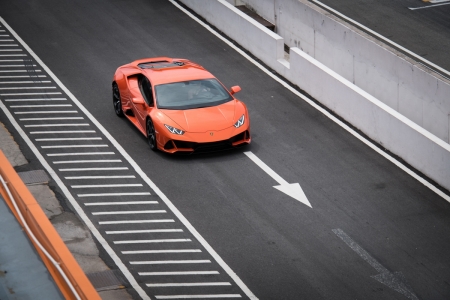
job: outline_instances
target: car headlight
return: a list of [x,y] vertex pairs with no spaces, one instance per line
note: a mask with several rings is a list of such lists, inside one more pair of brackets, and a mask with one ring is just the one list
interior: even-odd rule
[[245,121],[245,117],[243,114],[239,119],[239,120],[233,125],[237,128],[241,127],[244,123]]
[[183,135],[185,132],[185,131],[178,129],[168,125],[164,124],[165,126],[171,133],[179,135]]

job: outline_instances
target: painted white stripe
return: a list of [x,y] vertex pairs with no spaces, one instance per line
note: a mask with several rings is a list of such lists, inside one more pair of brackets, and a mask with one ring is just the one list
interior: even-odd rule
[[[101,147],[107,147],[109,146],[104,144],[101,144],[97,145],[68,145],[50,146],[42,146],[40,147],[46,149],[51,148],[83,148],[96,147],[94,148]],[[71,133],[77,133],[80,131],[75,131],[77,132],[68,132]],[[90,130],[89,132],[91,132]]]
[[189,239],[156,239],[152,240],[131,240],[115,241],[112,243],[117,244],[133,244],[152,243],[169,243],[186,242],[190,242],[193,240]]
[[449,5],[450,3],[450,2],[448,3],[444,3],[432,5],[430,5],[422,7],[413,8],[407,7],[411,10],[415,10],[429,8],[439,6],[445,5]]
[[3,81],[5,82],[0,82],[0,84],[23,84],[27,83],[25,84],[33,83],[38,84],[47,83],[51,83],[51,81]]
[[113,215],[130,214],[146,214],[163,213],[167,213],[167,211],[165,210],[146,210],[142,211],[117,211],[99,212],[92,212],[92,215]]
[[75,156],[92,155],[113,155],[116,153],[112,152],[80,152],[78,153],[56,153],[48,154],[46,155],[50,157],[59,156]]
[[20,102],[37,101],[65,101],[68,99],[66,98],[30,98],[28,99],[8,99],[4,101],[9,102]]
[[118,187],[141,187],[144,185],[140,184],[104,184],[102,185],[73,185],[70,187],[75,188],[101,188]]
[[211,263],[211,261],[209,260],[165,260],[163,261],[130,261],[130,264],[135,265],[158,264],[192,264],[207,263]]
[[[5,35],[0,35],[0,37],[9,37],[11,35],[7,34],[3,34]],[[1,31],[1,30],[0,29],[0,31]]]
[[[77,133],[95,133],[95,130],[74,130],[70,131],[40,131],[30,132],[30,134],[54,134]],[[66,148],[66,146],[41,146],[44,148]],[[93,147],[96,145],[85,145],[89,147]],[[78,146],[80,146],[79,144]],[[67,147],[69,147],[68,145]]]
[[160,219],[158,220],[131,220],[113,221],[103,221],[99,222],[100,225],[119,224],[135,224],[154,223],[171,223],[176,221],[172,219]]
[[203,252],[199,249],[170,249],[165,250],[143,250],[127,251],[123,251],[120,253],[129,255],[132,254],[150,254],[169,253],[198,253]]
[[83,163],[111,163],[122,162],[122,160],[118,159],[116,160],[83,160],[65,161],[53,161],[53,164],[71,164],[76,163],[74,164]]
[[127,201],[123,202],[87,202],[83,204],[86,206],[102,206],[121,205],[135,205],[154,204],[158,204],[158,201]]
[[24,127],[61,127],[78,126],[89,126],[89,124],[87,123],[73,123],[71,124],[36,124],[24,125]]
[[65,114],[74,113],[78,113],[78,111],[27,111],[25,112],[14,112],[14,114]]
[[22,49],[0,49],[0,52],[9,52],[24,51]]
[[[35,140],[41,142],[56,141],[97,141],[103,139],[100,137],[94,137],[90,138],[55,138],[41,139],[37,139]],[[41,146],[44,148],[64,148],[83,147],[108,147],[108,145],[102,144],[98,145],[69,145],[49,146]]]
[[40,93],[14,93],[0,94],[0,95],[5,96],[27,96],[44,95],[58,95],[63,94],[60,92],[44,92]]
[[181,229],[153,229],[149,230],[134,230],[116,231],[105,231],[106,234],[127,234],[146,233],[160,233],[179,232],[183,232],[183,230]]
[[78,194],[77,196],[81,198],[84,197],[91,197],[110,196],[137,196],[152,195],[148,192],[137,192],[133,193],[102,193],[84,194]]
[[50,104],[46,105],[13,105],[9,107],[11,108],[30,108],[47,107],[72,107],[72,104]]
[[[0,62],[22,62],[25,60],[23,59],[11,59],[7,60],[0,60]],[[2,36],[1,34],[0,37]]]
[[182,287],[201,286],[229,286],[232,284],[228,282],[193,282],[191,283],[156,283],[146,284],[146,286],[151,287]]
[[120,170],[128,170],[128,167],[109,167],[105,168],[72,168],[60,169],[58,170],[62,172],[67,171],[103,171]]
[[136,178],[136,176],[134,175],[116,175],[118,176],[113,175],[111,176],[76,176],[66,177],[64,178],[69,180],[78,179],[115,179],[132,178]]
[[155,295],[156,300],[157,299],[202,299],[221,298],[239,298],[243,297],[239,294],[207,294],[205,295]]
[[[33,71],[29,70],[3,70],[1,71],[0,72],[1,73],[29,73],[42,72],[42,70],[31,70]],[[11,50],[0,50],[1,51],[13,51]]]
[[[35,140],[41,142],[56,141],[97,141],[103,139],[100,137],[94,137],[90,138],[55,138],[41,139],[37,139]],[[91,147],[108,147],[108,145],[104,144],[101,144],[97,145],[68,145],[48,146],[42,146],[42,148],[62,148]]]
[[[18,65],[4,65],[0,64],[0,67],[25,67],[28,65],[22,65],[24,64]],[[35,65],[29,65],[35,67],[37,66]]]
[[[0,42],[12,42],[15,40],[13,39],[0,39]],[[4,36],[2,35],[0,35],[0,36]],[[16,46],[18,46],[17,43]]]
[[18,120],[23,121],[36,121],[53,120],[78,120],[85,119],[82,117],[50,117],[48,118],[21,118]]
[[137,273],[141,276],[153,276],[172,275],[216,275],[221,274],[217,271],[172,271],[170,272],[139,272]]
[[27,56],[27,54],[0,54],[0,57],[20,57]]
[[13,46],[16,47],[20,45],[17,44],[0,44],[0,47],[9,47]]
[[22,90],[39,89],[56,89],[56,87],[50,86],[46,86],[42,87],[0,87],[0,90]]
[[[213,34],[264,72],[273,79],[282,85],[287,89],[299,97],[326,116],[376,152],[381,155],[434,192],[450,203],[450,197],[441,191],[425,179],[421,177],[394,158],[384,152],[371,142],[368,140],[320,106],[306,96],[302,94],[287,83],[275,75],[269,70],[221,35],[213,29],[207,24],[202,21],[173,0],[168,0],[173,4]],[[368,31],[371,31],[374,35],[378,35],[382,39],[389,41],[410,54],[450,76],[450,72],[430,62],[402,47],[381,36],[360,24],[335,11],[317,0],[311,0],[316,3],[317,3],[338,14],[343,18],[354,23]],[[251,293],[242,281],[238,284],[246,293],[251,299],[258,299],[253,295],[247,294],[247,291]],[[229,272],[233,272],[230,268]],[[157,191],[152,187],[155,192]],[[159,196],[159,191],[157,193]]]

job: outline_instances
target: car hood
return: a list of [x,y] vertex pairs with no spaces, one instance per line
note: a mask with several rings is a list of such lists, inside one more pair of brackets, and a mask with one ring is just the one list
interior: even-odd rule
[[162,109],[161,111],[168,117],[181,127],[180,129],[190,132],[201,132],[222,130],[228,128],[234,124],[236,100],[233,100],[217,106],[184,110],[172,110]]

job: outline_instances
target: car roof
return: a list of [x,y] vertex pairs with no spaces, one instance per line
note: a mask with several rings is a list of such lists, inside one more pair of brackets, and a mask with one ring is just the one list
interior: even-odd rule
[[180,59],[164,57],[157,57],[155,58],[150,58],[137,60],[131,63],[134,67],[141,69],[139,70],[148,77],[152,85],[156,85],[177,82],[192,80],[202,79],[215,78],[212,74],[199,65],[186,59]]

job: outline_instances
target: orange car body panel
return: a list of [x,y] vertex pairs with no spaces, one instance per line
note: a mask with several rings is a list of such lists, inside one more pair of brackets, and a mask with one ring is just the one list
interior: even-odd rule
[[[201,108],[187,109],[165,109],[157,107],[157,101],[151,106],[146,103],[139,87],[137,76],[145,75],[151,83],[153,97],[156,101],[154,86],[170,83],[204,79],[218,79],[201,66],[185,59],[176,59],[165,57],[156,57],[137,60],[118,68],[112,80],[119,86],[121,105],[126,117],[146,136],[146,122],[147,118],[151,119],[155,128],[157,146],[159,150],[169,153],[182,152],[194,152],[194,146],[214,145],[226,141],[233,146],[251,143],[250,130],[250,122],[247,109],[244,103],[238,100],[230,93],[232,100],[219,105]],[[160,68],[140,68],[138,64],[153,63],[159,62],[171,63],[182,62],[180,66]],[[178,135],[170,132],[164,124],[183,130],[184,135]],[[245,122],[241,127],[237,128],[233,125],[244,114]]]

